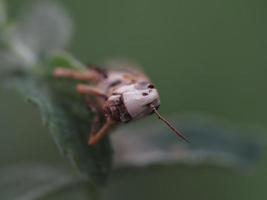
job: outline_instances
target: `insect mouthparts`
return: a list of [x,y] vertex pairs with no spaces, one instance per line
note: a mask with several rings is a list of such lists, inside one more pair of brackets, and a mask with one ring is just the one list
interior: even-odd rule
[[161,121],[162,121],[178,136],[188,143],[190,143],[190,141],[180,132],[175,128],[173,127],[171,123],[160,114],[157,109],[153,104],[150,104],[150,106],[154,111],[154,112],[158,117]]

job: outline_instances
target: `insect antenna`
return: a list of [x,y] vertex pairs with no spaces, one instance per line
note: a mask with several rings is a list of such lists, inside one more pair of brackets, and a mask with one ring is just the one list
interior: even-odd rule
[[183,134],[173,127],[171,123],[160,114],[156,108],[152,105],[151,104],[151,108],[155,111],[154,112],[158,117],[158,118],[164,122],[173,132],[181,138],[188,143],[189,143],[191,142],[187,139],[186,138]]

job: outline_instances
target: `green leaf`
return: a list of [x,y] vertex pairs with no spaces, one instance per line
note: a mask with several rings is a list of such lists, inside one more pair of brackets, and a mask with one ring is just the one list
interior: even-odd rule
[[158,121],[154,121],[153,124],[149,123],[143,128],[138,128],[134,125],[126,130],[123,128],[113,135],[112,139],[115,150],[114,154],[115,164],[117,167],[132,166],[162,165],[167,165],[180,163],[195,164],[209,163],[219,166],[223,166],[241,169],[246,169],[254,165],[260,156],[260,145],[257,139],[248,138],[237,134],[238,132],[243,133],[243,130],[228,129],[221,123],[210,117],[209,118],[201,115],[195,117],[177,118],[179,117],[172,118],[171,122],[179,122],[178,128],[179,127],[190,141],[190,145],[181,140],[167,128]]
[[71,81],[57,80],[52,77],[52,72],[55,67],[68,67],[83,70],[84,66],[68,54],[63,52],[59,53],[66,45],[69,40],[71,32],[71,23],[69,17],[59,5],[52,1],[37,1],[31,8],[26,10],[13,30],[6,29],[0,32],[7,37],[7,49],[2,48],[0,53],[1,63],[0,73],[2,82],[4,80],[7,85],[13,86],[21,92],[24,97],[38,106],[41,114],[42,120],[49,128],[52,135],[61,153],[68,157],[74,165],[78,168],[80,172],[86,175],[88,179],[97,183],[104,183],[109,173],[111,166],[112,151],[107,137],[99,146],[92,148],[87,145],[91,125],[92,115],[86,106],[83,98],[77,94],[75,89],[76,83]]
[[[63,190],[66,194],[69,188],[82,183],[85,183],[85,180],[81,177],[74,176],[69,174],[63,169],[45,165],[30,163],[32,164],[19,164],[12,166],[5,167],[0,169],[0,199],[7,200],[35,200],[43,198],[49,196],[53,196],[59,193]],[[93,191],[93,186],[88,184],[87,183],[87,187]]]
[[84,65],[73,57],[73,56],[67,53],[68,52],[57,51],[48,59],[45,62],[46,65],[50,66],[50,68],[59,67],[70,68],[74,68],[78,70],[82,70],[86,69],[86,66]]
[[104,183],[111,168],[112,152],[107,138],[99,145],[92,148],[87,145],[92,117],[92,115],[85,105],[83,98],[78,95],[75,90],[75,82],[56,80],[49,75],[50,70],[46,70],[47,74],[33,74],[30,72],[16,74],[12,81],[16,88],[30,101],[37,105],[40,111],[44,123],[47,124],[55,141],[61,152],[63,154],[68,157],[75,166],[92,181],[99,183]]

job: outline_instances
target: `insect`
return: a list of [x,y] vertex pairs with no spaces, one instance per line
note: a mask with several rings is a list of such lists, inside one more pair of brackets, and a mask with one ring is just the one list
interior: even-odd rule
[[[142,72],[134,68],[120,69],[103,69],[96,66],[89,66],[88,69],[82,71],[58,67],[54,70],[53,75],[56,78],[67,78],[85,82],[77,84],[76,91],[85,97],[86,103],[95,114],[89,136],[88,145],[95,145],[104,137],[108,134],[111,128],[120,123],[123,123],[142,118],[148,115],[155,114],[180,137],[185,141],[189,142],[184,136],[171,125],[169,121],[162,117],[158,110],[160,103],[160,98],[157,90],[146,75]],[[100,128],[101,117],[105,117],[106,121]]]

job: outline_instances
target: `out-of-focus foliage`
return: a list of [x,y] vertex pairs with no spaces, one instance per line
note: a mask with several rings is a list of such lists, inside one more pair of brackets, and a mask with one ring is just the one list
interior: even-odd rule
[[0,59],[6,62],[2,65],[9,65],[7,66],[0,66],[7,68],[16,65],[22,66],[26,68],[30,68],[48,56],[54,54],[52,53],[58,50],[63,50],[69,42],[72,31],[72,23],[70,18],[63,8],[55,2],[49,1],[39,1],[34,2],[31,7],[23,11],[17,22],[10,22],[5,20],[5,12],[2,10],[2,22],[5,26],[1,31],[1,40],[5,49],[1,48]]
[[4,1],[1,0],[0,3],[0,29],[6,22],[6,17],[7,19],[6,13],[6,9]]
[[68,40],[71,29],[70,21],[65,15],[61,8],[51,2],[46,2],[40,1],[25,13],[27,13],[22,22],[19,21],[17,26],[13,27],[11,36],[6,41],[8,49],[2,53],[9,51],[10,59],[17,58],[18,62],[9,69],[10,63],[5,61],[3,69],[1,63],[1,70],[7,69],[4,75],[5,84],[14,86],[30,101],[37,105],[40,111],[44,124],[47,124],[58,147],[62,154],[67,156],[78,169],[92,180],[102,184],[105,180],[111,167],[111,157],[112,153],[109,143],[107,139],[95,148],[90,148],[87,144],[89,133],[91,116],[83,100],[75,91],[75,82],[57,80],[52,77],[53,68],[59,66],[78,68],[85,68],[84,66],[66,53],[55,53],[56,51],[65,47]]
[[52,196],[57,193],[63,189],[66,189],[74,185],[84,182],[84,179],[80,177],[76,177],[69,174],[60,168],[51,167],[44,164],[36,164],[32,163],[30,164],[22,164],[11,166],[4,168],[0,168],[0,192],[0,198],[4,200],[35,200],[43,198],[47,196]]
[[188,144],[181,141],[165,127],[161,126],[160,121],[153,121],[144,126],[146,128],[140,128],[133,126],[122,128],[113,136],[112,141],[115,148],[115,165],[118,167],[125,167],[130,166],[143,167],[153,165],[169,165],[182,163],[196,165],[206,163],[222,166],[235,168],[238,170],[250,168],[259,159],[260,151],[260,144],[258,140],[245,137],[241,137],[236,134],[242,130],[233,130],[225,128],[222,123],[220,123],[211,117],[207,117],[202,115],[193,115],[195,116],[173,117],[172,122],[179,122],[179,126],[190,140],[191,142]]
[[[65,199],[87,199],[84,191],[90,191],[87,184],[79,183],[86,177],[95,182],[104,183],[110,171],[112,160],[112,150],[107,137],[95,148],[88,147],[87,142],[92,116],[85,106],[81,97],[75,93],[75,82],[70,81],[54,80],[51,76],[54,67],[58,66],[85,69],[84,65],[67,53],[57,52],[65,49],[72,31],[72,26],[70,18],[60,6],[51,1],[36,1],[37,4],[32,5],[30,9],[25,11],[15,23],[6,20],[5,12],[0,11],[0,24],[1,28],[0,37],[0,74],[6,84],[14,86],[30,101],[35,103],[39,108],[43,121],[49,128],[56,144],[61,152],[68,157],[75,166],[85,175],[81,180],[60,172],[61,168],[57,170],[39,166],[21,166],[13,167],[0,173],[0,191],[4,190],[8,185],[10,189],[0,193],[0,198],[21,199],[58,199],[57,197],[49,194],[62,193]],[[158,125],[142,125],[146,128],[137,128],[131,125],[115,134],[113,140],[115,151],[115,162],[118,169],[116,182],[119,189],[114,196],[116,197],[140,185],[146,190],[147,186],[145,182],[139,182],[133,186],[136,171],[130,169],[128,174],[118,173],[123,171],[122,166],[133,167],[145,167],[153,165],[166,165],[158,170],[149,181],[154,183],[152,178],[168,171],[168,176],[172,176],[172,172],[179,169],[177,164],[182,163],[187,165],[205,163],[242,169],[249,167],[257,161],[259,154],[258,142],[244,138],[240,138],[231,131],[225,130],[214,121],[212,126],[208,123],[200,123],[191,120],[183,122],[178,117],[179,126],[190,139],[192,144],[187,145],[178,141],[167,129],[158,128]],[[142,168],[145,175],[151,175],[147,168]],[[69,186],[73,184],[76,191],[69,190]],[[17,182],[22,183],[21,187],[17,187]],[[173,75],[172,71],[168,71],[169,75]],[[4,7],[0,3],[0,10]],[[29,181],[25,182],[25,175]],[[179,174],[178,178],[185,174]],[[130,197],[136,199],[134,195]],[[20,178],[24,180],[15,179]]]
[[29,8],[23,11],[19,19],[11,33],[10,45],[13,47],[14,51],[23,57],[26,63],[30,66],[37,63],[40,59],[52,54],[56,51],[66,47],[69,42],[70,38],[72,34],[72,22],[70,18],[63,8],[55,2],[51,1],[42,1],[38,0]]

